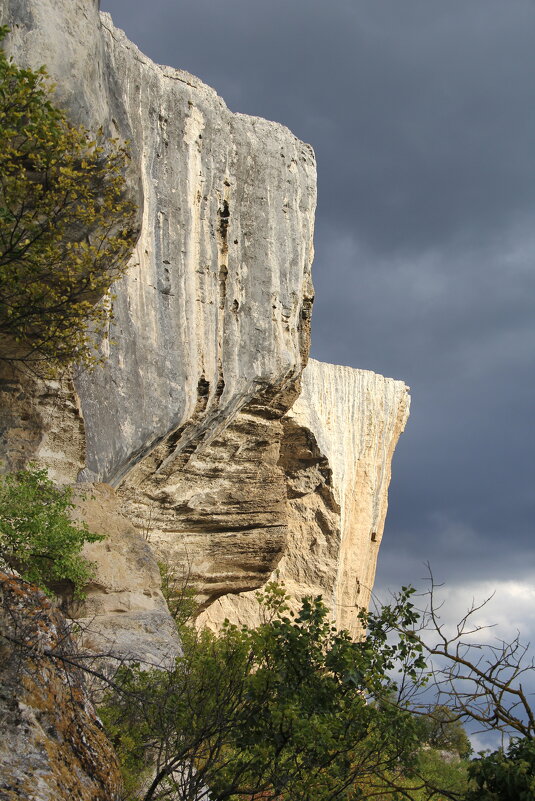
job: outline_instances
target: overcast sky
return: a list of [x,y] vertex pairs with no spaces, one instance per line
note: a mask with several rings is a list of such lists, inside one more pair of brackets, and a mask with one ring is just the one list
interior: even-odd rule
[[475,593],[498,590],[494,616],[529,635],[535,596],[534,488],[535,484],[534,370],[535,320],[535,3],[531,0],[191,0],[153,0],[151,4],[120,0],[102,0],[101,6],[145,53],[156,61],[190,71],[215,88],[232,110],[278,120],[315,148],[318,165],[318,191],[312,355],[321,360],[364,368],[404,380],[412,389],[412,415],[395,457],[389,515],[379,560],[377,588],[417,582],[429,560],[437,579],[447,582],[452,602],[462,609]]

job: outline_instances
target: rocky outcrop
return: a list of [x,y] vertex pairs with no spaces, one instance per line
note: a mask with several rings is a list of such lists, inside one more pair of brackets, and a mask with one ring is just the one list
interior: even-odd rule
[[4,363],[0,360],[0,469],[4,472],[20,470],[30,462],[46,467],[50,478],[59,483],[74,483],[85,462],[85,431],[78,398],[71,379],[49,380],[40,377],[31,371]]
[[[7,0],[0,12],[0,21],[11,26],[7,49],[20,62],[34,66],[45,61],[58,87],[58,97],[74,120],[129,140],[132,159],[131,187],[141,199],[142,232],[126,276],[115,286],[114,321],[102,346],[105,366],[76,380],[76,414],[63,418],[62,439],[75,442],[82,424],[84,443],[57,478],[72,482],[73,464],[84,460],[79,479],[105,481],[119,488],[127,510],[141,530],[151,521],[151,543],[172,560],[179,554],[197,554],[190,569],[206,602],[231,589],[249,589],[262,583],[280,559],[286,538],[283,473],[278,464],[281,418],[298,394],[299,376],[308,354],[312,288],[310,274],[315,191],[314,152],[279,124],[230,112],[214,91],[188,73],[154,65],[87,0],[56,3],[51,0]],[[28,395],[26,411],[38,421],[24,455],[47,465],[40,438],[45,432],[38,402]],[[2,423],[8,441],[16,438],[17,419]]]
[[180,652],[180,645],[175,625],[161,591],[161,576],[155,556],[147,541],[121,512],[114,490],[106,484],[84,485],[77,493],[73,518],[79,522],[83,521],[91,532],[103,535],[105,540],[85,544],[83,554],[95,566],[92,578],[86,589],[84,601],[71,604],[70,613],[77,622],[79,631],[78,644],[81,649],[105,655],[107,668],[113,670],[125,660],[162,668],[169,666]]
[[[332,610],[336,624],[358,634],[356,609],[368,606],[387,509],[387,498],[393,452],[408,417],[409,399],[407,388],[403,383],[369,372],[310,360],[303,374],[302,393],[283,422],[284,431],[279,464],[286,475],[288,541],[284,554],[272,579],[283,581],[289,594],[296,600],[306,595],[322,595]],[[226,596],[215,603],[201,616],[199,623],[217,628],[226,617],[234,622],[254,622],[259,619],[259,608],[253,593]]]
[[105,368],[78,382],[87,435],[87,470],[116,486],[132,467],[158,448],[157,470],[165,472],[176,456],[198,449],[218,436],[240,410],[253,402],[284,405],[284,398],[299,375],[308,352],[309,315],[312,295],[310,273],[315,192],[315,163],[312,151],[281,125],[230,112],[214,91],[189,74],[155,65],[141,53],[102,15],[102,36],[112,71],[122,80],[124,105],[133,130],[133,149],[141,154],[139,166],[144,192],[142,233],[128,273],[116,288],[115,321],[109,336],[116,344],[108,352]]
[[121,783],[116,757],[89,700],[84,681],[83,671],[78,668],[76,654],[63,616],[39,590],[18,579],[0,573],[0,714],[2,733],[0,740],[0,800],[5,801],[117,801],[121,798]]
[[[338,625],[355,630],[355,607],[367,605],[384,523],[392,453],[408,413],[408,397],[404,384],[366,372],[311,362],[300,379],[308,357],[312,294],[311,271],[316,162],[312,150],[279,124],[230,112],[215,92],[189,73],[155,65],[118,31],[107,14],[99,14],[97,0],[5,0],[0,7],[0,23],[10,27],[6,48],[18,63],[35,68],[46,62],[58,100],[74,122],[129,143],[128,194],[138,202],[141,233],[126,274],[114,287],[113,321],[100,347],[104,365],[73,380],[51,381],[0,364],[0,470],[18,469],[33,461],[46,468],[57,483],[85,483],[86,498],[79,498],[77,515],[106,540],[86,547],[86,556],[97,564],[84,604],[75,608],[82,649],[103,656],[105,669],[126,658],[165,668],[179,651],[176,631],[161,594],[155,554],[168,564],[174,577],[194,586],[205,609],[200,620],[217,627],[225,616],[252,624],[259,617],[253,592],[274,576],[283,579],[295,602],[305,594],[323,594]],[[27,620],[26,662],[16,661],[9,641],[0,639],[0,713],[9,723],[8,736],[0,743],[1,799],[114,800],[119,789],[115,761],[87,699],[77,667],[58,658],[58,646],[72,648],[60,614],[42,596],[9,579],[3,592]],[[9,634],[10,619],[0,618],[0,633]]]
[[[348,623],[344,609],[366,601],[384,521],[391,453],[405,417],[402,384],[358,371],[311,364],[300,396],[300,376],[308,354],[312,289],[310,275],[315,188],[314,152],[279,124],[230,112],[215,92],[189,73],[153,64],[88,0],[6,0],[0,10],[0,22],[10,25],[7,48],[17,61],[34,67],[46,61],[58,98],[75,121],[130,142],[129,192],[140,200],[141,234],[126,275],[115,285],[114,320],[101,347],[105,366],[77,377],[74,385],[4,377],[6,406],[0,417],[5,467],[18,466],[30,459],[51,467],[57,481],[106,481],[117,490],[126,514],[155,552],[194,585],[205,607],[227,593],[247,593],[262,585],[277,568],[298,595],[305,591],[322,591],[342,625]],[[109,591],[105,579],[91,597],[99,617],[149,614],[139,603],[140,587]],[[130,593],[132,611],[121,610]]]
[[159,445],[164,447],[166,465],[177,454],[214,438],[248,404],[279,396],[279,407],[307,357],[312,289],[310,275],[315,194],[315,160],[311,147],[300,142],[282,125],[230,112],[215,92],[189,73],[155,65],[114,27],[108,14],[99,15],[96,4],[81,0],[57,3],[50,0],[7,0],[0,13],[0,21],[12,27],[6,48],[20,63],[46,63],[60,100],[74,120],[129,140],[133,170],[142,189],[142,231],[127,274],[115,287],[114,322],[109,335],[114,347],[104,344],[106,363],[102,369],[80,377],[77,386],[86,432],[86,476],[117,485],[130,469]]
[[150,529],[150,545],[184,582],[195,588],[201,605],[206,605],[227,592],[246,591],[260,586],[278,563],[286,544],[287,528],[284,473],[278,464],[283,427],[275,412],[267,406],[249,404],[218,437],[193,454],[181,454],[172,461],[164,472],[154,466],[154,457],[147,458],[129,475],[119,491],[129,516],[139,529]]

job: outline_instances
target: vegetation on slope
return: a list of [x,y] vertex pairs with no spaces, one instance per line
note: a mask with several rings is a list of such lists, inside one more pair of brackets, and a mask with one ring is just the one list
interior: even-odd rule
[[[421,629],[436,612],[421,613],[413,606],[413,589],[404,587],[392,603],[373,613],[361,613],[362,622],[367,625],[367,639],[354,642],[347,632],[334,630],[321,599],[305,599],[298,614],[291,615],[283,588],[272,583],[259,597],[264,609],[264,623],[255,629],[227,624],[219,635],[197,630],[184,620],[183,611],[191,612],[191,594],[175,594],[167,572],[163,580],[171,605],[179,617],[184,653],[171,672],[123,666],[101,712],[124,768],[127,799],[189,801],[203,797],[216,801],[323,801],[368,799],[426,801],[526,801],[535,798],[534,740],[527,708],[518,703],[524,690],[515,681],[533,667],[522,665],[523,652],[512,658],[511,645],[457,644],[463,625],[451,639],[442,639],[442,655],[450,654],[441,668],[431,662],[430,653],[441,650],[425,643]],[[507,749],[469,759],[472,747],[460,720],[475,720],[489,729],[518,734]],[[433,684],[439,703],[423,704],[419,693]],[[463,688],[472,675],[478,683],[469,694]],[[444,690],[453,675],[461,684]],[[440,702],[445,692],[452,706]]]
[[420,645],[407,636],[400,636],[394,644],[386,636],[391,614],[407,629],[415,620],[408,588],[394,610],[389,610],[365,641],[355,642],[346,631],[336,631],[320,598],[305,599],[297,615],[290,613],[283,588],[272,583],[260,597],[266,619],[257,629],[226,624],[219,635],[184,624],[180,627],[185,652],[171,672],[123,666],[115,678],[116,686],[100,713],[122,761],[129,798],[193,801],[209,786],[212,801],[251,799],[299,801],[328,801],[364,798],[437,798],[437,785],[464,788],[466,769],[458,756],[446,767],[421,748],[426,738],[420,719],[414,716],[403,702],[403,687],[390,675],[395,666],[403,665],[404,681],[417,682],[423,667]]
[[0,478],[0,569],[9,571],[15,569],[22,578],[39,586],[48,594],[52,594],[60,588],[72,587],[75,597],[83,597],[83,589],[92,574],[92,564],[80,554],[85,542],[95,542],[104,538],[100,535],[91,533],[85,524],[77,525],[70,519],[69,512],[73,508],[72,489],[68,487],[56,487],[47,475],[47,471],[34,468],[29,468]]

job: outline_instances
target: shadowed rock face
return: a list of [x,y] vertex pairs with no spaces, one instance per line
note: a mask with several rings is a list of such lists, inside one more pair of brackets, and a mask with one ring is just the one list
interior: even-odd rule
[[230,425],[215,439],[191,455],[181,454],[159,472],[152,457],[144,460],[127,478],[120,490],[124,508],[138,529],[148,528],[151,547],[187,582],[195,588],[202,604],[206,605],[224,593],[246,591],[257,587],[265,581],[279,560],[286,544],[287,525],[285,476],[278,463],[283,426],[271,407],[249,406],[237,414]]
[[82,671],[59,657],[63,656],[72,661],[75,651],[63,616],[36,587],[0,573],[0,718],[2,722],[0,742],[0,798],[5,801],[120,801],[121,783],[116,757],[89,700]]
[[67,481],[73,482],[85,463],[85,432],[79,404],[79,399],[70,380],[55,381],[42,379],[28,371],[16,369],[0,360],[0,463],[2,471],[14,471],[22,469],[31,461],[47,467],[51,479],[60,483]]

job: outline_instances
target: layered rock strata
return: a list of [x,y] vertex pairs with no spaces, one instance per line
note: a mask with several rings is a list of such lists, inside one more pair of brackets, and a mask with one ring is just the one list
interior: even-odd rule
[[[301,395],[283,421],[283,434],[279,464],[286,475],[288,540],[284,555],[271,579],[283,581],[290,596],[296,601],[306,595],[322,595],[333,613],[336,624],[358,634],[356,611],[368,605],[375,574],[377,556],[385,521],[393,451],[408,419],[409,397],[407,388],[402,382],[384,378],[372,372],[332,365],[310,360],[303,374]],[[217,628],[226,617],[234,622],[256,622],[261,618],[254,592],[222,597],[202,615],[198,622]]]
[[[46,62],[59,100],[74,121],[128,141],[131,157],[127,191],[139,201],[141,233],[126,276],[115,285],[114,320],[101,348],[105,366],[70,383],[47,382],[5,371],[0,429],[4,467],[12,469],[33,460],[50,468],[55,481],[105,481],[117,488],[125,512],[158,555],[196,588],[205,607],[226,593],[245,593],[262,585],[278,567],[297,594],[317,588],[334,606],[338,622],[345,622],[343,608],[355,606],[356,574],[362,587],[370,587],[385,513],[390,456],[402,423],[401,384],[343,368],[310,366],[300,398],[300,375],[308,354],[312,289],[310,276],[315,189],[314,152],[279,124],[230,112],[215,92],[189,73],[153,64],[98,9],[98,3],[85,0],[6,0],[0,9],[0,22],[10,26],[7,49],[19,63],[35,67]],[[131,587],[133,605],[140,599],[136,587]],[[98,592],[112,600],[103,583]]]
[[73,517],[76,521],[85,523],[90,531],[104,536],[105,540],[85,544],[83,554],[93,565],[92,579],[85,589],[84,601],[71,603],[70,613],[77,622],[79,649],[101,654],[106,662],[106,669],[113,671],[125,660],[160,668],[170,667],[181,650],[175,623],[170,614],[161,591],[161,575],[155,556],[147,541],[121,512],[118,499],[110,486],[104,484],[84,485],[77,492]]
[[[58,100],[74,122],[129,143],[128,194],[138,202],[141,233],[126,276],[114,286],[114,320],[99,347],[105,364],[93,373],[53,382],[0,365],[0,469],[15,470],[33,461],[47,468],[57,483],[89,482],[77,513],[107,540],[87,547],[86,554],[97,566],[84,606],[76,608],[84,649],[118,660],[130,659],[165,667],[179,651],[176,633],[161,594],[155,552],[179,579],[194,586],[205,608],[201,620],[217,627],[225,615],[252,624],[259,618],[253,592],[274,576],[283,579],[296,604],[304,594],[323,594],[337,623],[357,633],[354,607],[367,605],[384,523],[392,453],[409,411],[405,385],[362,371],[311,362],[300,379],[308,355],[312,290],[310,274],[315,196],[315,162],[312,150],[279,124],[230,112],[214,91],[190,74],[151,63],[98,8],[98,0],[5,0],[0,7],[0,24],[8,24],[7,50],[19,64],[35,68],[46,63]],[[0,695],[11,730],[0,746],[0,761],[6,764],[0,798],[115,799],[119,790],[116,766],[74,668],[56,671],[52,662],[32,662],[28,679],[15,683],[6,620],[0,618]],[[26,615],[36,658],[68,641],[60,615],[39,595],[38,630],[32,604],[9,583],[10,600]],[[65,710],[67,689],[74,688],[76,703]]]
[[[121,489],[126,508],[141,529],[154,523],[152,541],[169,554],[204,551],[193,567],[201,593],[207,601],[225,591],[259,586],[278,562],[285,542],[283,473],[277,464],[282,416],[297,396],[299,376],[308,354],[312,288],[310,274],[315,196],[315,161],[313,151],[279,124],[230,112],[215,92],[189,73],[153,64],[88,0],[7,0],[0,12],[0,20],[12,28],[6,47],[18,62],[35,66],[44,62],[58,87],[58,98],[74,120],[128,140],[132,158],[130,190],[140,198],[142,222],[140,237],[127,274],[115,287],[114,321],[102,348],[105,366],[76,380],[76,413],[63,419],[62,439],[75,441],[83,425],[83,445],[54,476],[72,482],[74,464],[83,463],[79,479],[105,481]],[[37,429],[25,455],[46,464]],[[4,425],[7,440],[17,423],[9,418]],[[213,479],[211,492],[205,491],[205,478]]]

